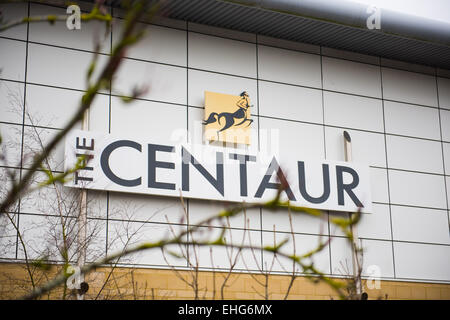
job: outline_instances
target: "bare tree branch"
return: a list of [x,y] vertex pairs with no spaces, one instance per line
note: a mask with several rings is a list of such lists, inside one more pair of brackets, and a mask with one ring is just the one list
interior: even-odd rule
[[[185,241],[185,235],[196,231],[201,225],[208,225],[214,220],[237,215],[244,209],[260,207],[268,209],[283,208],[289,207],[293,212],[310,214],[312,209],[300,207],[292,206],[288,203],[282,202],[279,200],[281,189],[274,200],[264,203],[247,204],[243,203],[237,206],[221,212],[219,214],[206,219],[197,225],[191,226],[185,230],[180,232],[176,237],[168,239],[164,239],[154,242],[143,243],[131,248],[128,248],[87,265],[81,268],[81,273],[86,274],[95,269],[116,259],[136,252],[158,248],[159,249],[174,245],[219,246],[225,247],[231,246],[240,250],[261,250],[273,253],[293,261],[301,267],[305,276],[311,279],[320,279],[332,287],[341,298],[346,297],[342,291],[342,284],[333,280],[326,276],[313,265],[313,263],[306,264],[303,260],[311,257],[322,250],[326,247],[326,243],[320,243],[318,247],[302,255],[285,254],[279,250],[287,243],[285,241],[281,243],[270,246],[259,247],[251,245],[238,245],[226,243],[223,238],[223,233],[217,239],[210,241]],[[41,287],[37,288],[23,298],[27,299],[33,299],[51,290],[65,281],[70,275],[63,272],[51,281]],[[332,220],[347,233],[347,228],[355,223],[360,218],[355,218],[346,220],[342,219]],[[315,215],[320,215],[321,212],[314,209]],[[354,216],[360,216],[359,211]]]
[[0,214],[6,211],[10,205],[16,201],[20,195],[26,192],[33,174],[40,168],[42,163],[47,156],[76,124],[83,118],[85,111],[89,109],[97,94],[100,90],[109,88],[114,75],[121,63],[127,48],[137,42],[143,35],[143,30],[136,30],[136,25],[140,18],[150,12],[154,14],[158,7],[158,3],[149,8],[149,1],[141,0],[134,3],[129,11],[126,19],[124,28],[117,44],[109,57],[106,65],[101,72],[95,83],[90,84],[86,92],[83,96],[80,104],[75,114],[64,128],[56,134],[40,153],[35,156],[33,162],[18,183],[14,183],[12,187],[3,200],[0,205]]

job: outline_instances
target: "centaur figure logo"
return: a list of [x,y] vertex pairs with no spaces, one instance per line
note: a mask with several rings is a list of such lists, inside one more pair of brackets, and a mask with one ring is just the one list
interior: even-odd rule
[[209,92],[205,92],[205,120],[202,122],[205,127],[205,138],[209,141],[221,141],[226,142],[250,144],[250,125],[253,121],[251,118],[250,110],[251,106],[248,92],[244,91],[238,96]]

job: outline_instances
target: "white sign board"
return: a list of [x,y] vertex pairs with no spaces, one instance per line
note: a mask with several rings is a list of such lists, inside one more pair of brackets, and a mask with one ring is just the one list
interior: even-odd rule
[[86,167],[75,172],[73,179],[65,184],[70,187],[177,197],[182,196],[188,198],[250,203],[266,201],[273,199],[280,185],[280,181],[287,181],[287,187],[283,193],[283,200],[289,199],[293,205],[327,210],[355,212],[362,206],[362,212],[371,213],[372,207],[368,167],[352,163],[321,160],[283,159],[283,166],[280,166],[280,160],[276,156],[261,152],[257,153],[239,149],[192,144],[169,145],[133,138],[88,131],[74,130],[66,137],[65,154],[65,170],[73,168],[79,155],[84,154],[89,160]]

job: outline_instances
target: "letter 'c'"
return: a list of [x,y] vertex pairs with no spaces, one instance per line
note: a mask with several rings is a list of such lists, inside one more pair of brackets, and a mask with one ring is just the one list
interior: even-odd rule
[[102,153],[100,161],[102,169],[105,175],[112,181],[119,185],[128,187],[132,187],[137,186],[141,184],[141,177],[134,179],[129,180],[127,179],[123,179],[114,174],[111,169],[109,165],[109,159],[112,152],[117,149],[123,147],[129,147],[142,152],[142,146],[134,141],[126,140],[120,140],[112,143],[105,148]]

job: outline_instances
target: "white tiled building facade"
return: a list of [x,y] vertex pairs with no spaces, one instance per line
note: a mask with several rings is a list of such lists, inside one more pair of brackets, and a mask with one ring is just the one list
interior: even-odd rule
[[[363,216],[358,232],[364,248],[364,266],[379,265],[382,279],[450,283],[449,197],[450,193],[450,72],[327,48],[275,39],[178,21],[159,21],[146,26],[147,35],[138,45],[129,50],[113,84],[112,91],[98,94],[90,113],[90,130],[121,135],[133,135],[169,143],[173,132],[182,129],[187,131],[189,142],[201,143],[204,90],[237,95],[245,89],[251,97],[254,137],[250,150],[258,150],[265,141],[263,133],[271,129],[278,130],[281,159],[319,159],[344,160],[343,129],[351,134],[353,145],[353,161],[370,165],[372,195],[374,212]],[[29,151],[37,146],[32,134],[37,130],[44,141],[64,126],[74,110],[85,88],[85,71],[92,58],[93,36],[105,37],[105,26],[96,22],[82,23],[82,30],[69,31],[63,23],[22,25],[0,34],[0,128],[8,158],[0,166],[3,188],[6,184],[5,166],[22,174],[30,164]],[[93,245],[104,254],[124,245],[116,235],[127,228],[138,232],[133,241],[159,239],[171,229],[187,228],[179,199],[173,198],[90,191],[89,221],[98,227]],[[343,265],[351,263],[351,251],[343,235],[330,222],[295,215],[293,223],[298,253],[305,252],[315,246],[320,238],[331,238],[330,246],[316,257],[317,267],[331,276],[347,273]],[[50,219],[57,217],[50,206],[40,201],[52,201],[51,196],[38,197],[34,193],[20,199],[19,214],[14,216],[27,241],[33,243],[37,256]],[[273,242],[273,227],[275,223],[278,242],[290,235],[287,213],[253,209],[247,213],[253,245],[267,245]],[[65,14],[65,9],[31,3],[2,6],[12,16],[22,17],[54,13]],[[193,224],[218,211],[223,206],[204,200],[186,200],[189,222]],[[2,238],[1,258],[10,261],[24,257],[14,229],[7,228]],[[157,251],[123,262],[146,267],[160,267],[167,264]],[[111,32],[106,34],[98,64],[104,63],[118,35],[119,25],[114,25]],[[130,93],[135,84],[147,84],[149,90],[135,102],[125,105],[118,95]],[[257,270],[257,263],[264,266],[272,258],[258,252],[260,258],[238,263],[236,269]],[[64,151],[62,143],[54,153],[51,165],[55,171],[62,171]],[[214,248],[214,265],[226,269],[229,262],[224,252]],[[232,236],[238,238],[243,232],[243,217],[231,220]],[[211,268],[209,248],[202,248],[199,255],[200,267]],[[168,257],[170,263],[185,267],[187,262]],[[283,267],[276,263],[273,270],[283,272]],[[329,213],[329,219],[340,214]]]

